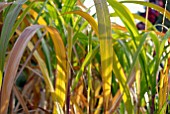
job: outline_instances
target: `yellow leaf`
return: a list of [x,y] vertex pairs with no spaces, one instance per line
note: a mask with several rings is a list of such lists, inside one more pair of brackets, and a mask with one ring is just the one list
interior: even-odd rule
[[80,15],[82,17],[87,20],[95,32],[98,37],[98,26],[94,18],[87,13],[79,10],[75,11],[64,13],[67,14],[72,14],[72,13]]
[[[29,13],[30,11],[30,13],[33,17],[35,20],[38,16],[38,13],[35,11],[31,9],[30,9]],[[47,25],[46,21],[40,16],[37,22],[42,25]],[[28,7],[25,3],[22,7],[25,9]]]
[[57,31],[57,30],[52,27],[50,27],[46,26],[46,29],[50,34],[54,44],[56,54],[57,62],[56,77],[55,87],[55,91],[57,99],[57,100],[63,108],[65,102],[66,94],[66,90],[67,74],[67,66],[66,53],[64,45],[62,39],[60,35]]

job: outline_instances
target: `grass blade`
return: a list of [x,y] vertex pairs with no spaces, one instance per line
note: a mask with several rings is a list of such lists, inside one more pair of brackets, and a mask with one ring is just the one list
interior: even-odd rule
[[111,0],[107,0],[108,2],[118,15],[122,21],[125,25],[132,37],[134,41],[136,40],[134,38],[138,37],[139,35],[138,31],[134,22],[134,18],[133,16],[127,7],[120,3],[116,1]]
[[162,114],[166,114],[166,108],[163,108],[165,103],[167,105],[166,103],[167,101],[167,97],[168,93],[167,94],[168,90],[168,70],[164,71],[166,72],[164,73],[163,69],[160,73],[161,73],[160,76],[160,82],[159,89],[160,87],[159,94],[159,111],[162,111]]
[[65,48],[61,37],[60,35],[55,28],[51,27],[46,27],[46,29],[50,34],[53,41],[56,54],[57,62],[56,78],[55,87],[55,92],[57,99],[57,100],[61,106],[62,107],[63,107],[65,102],[66,96],[66,91],[67,75],[68,75],[67,70],[67,61]]
[[3,82],[1,96],[0,113],[2,114],[6,114],[7,112],[10,96],[12,89],[15,77],[18,69],[19,63],[26,47],[28,42],[30,41],[30,40],[37,30],[38,29],[39,29],[43,26],[34,25],[33,26],[27,27],[22,33],[17,40],[10,54],[5,71]]
[[79,71],[76,76],[74,83],[73,81],[72,92],[74,90],[80,79],[80,78],[82,75],[85,68],[85,65],[86,67],[95,56],[97,53],[99,49],[99,45],[94,48],[96,49],[94,49],[88,53]]
[[21,6],[26,0],[21,1],[19,0],[16,3],[11,6],[7,15],[5,19],[1,33],[0,42],[0,89],[2,85],[2,81],[4,66],[5,58],[5,54],[8,44],[8,43],[10,39],[12,29],[15,21],[21,9]]
[[93,17],[88,14],[88,13],[81,11],[77,11],[79,10],[65,13],[66,14],[73,14],[71,13],[77,14],[81,16],[89,22],[89,23],[92,27],[98,37],[98,26],[96,22]]
[[[23,5],[23,9],[24,7],[25,9],[23,13],[17,22],[14,27],[16,28],[16,27],[25,16],[26,12],[28,12],[28,10],[40,25],[47,25],[47,24],[40,14],[39,14],[33,10],[31,9],[35,2],[30,3],[27,7],[27,5]],[[49,71],[50,77],[54,76],[53,75],[52,72],[52,68],[51,65],[52,67],[50,60],[50,54],[48,53],[50,53],[48,49],[47,45],[44,39],[42,39],[42,45],[43,51],[45,54],[44,55],[46,59],[47,67]],[[39,31],[37,32],[38,36],[41,36],[41,32]],[[15,30],[14,28],[13,30]]]
[[[62,9],[62,13],[68,12],[72,11],[75,4],[77,0],[66,0]],[[64,15],[65,22],[68,23],[70,21],[71,17],[71,15],[66,15],[65,17]]]
[[[129,87],[127,85],[127,80],[124,73],[123,69],[117,57],[115,52],[113,50],[113,59],[114,61],[113,70],[117,79],[119,80],[120,88],[121,93],[125,93],[123,95],[123,100],[125,104],[127,112],[130,113],[134,113],[133,110],[133,106],[131,102],[130,92],[129,91]],[[121,4],[116,1],[108,0],[107,0],[108,2],[112,7],[118,15],[125,25],[131,35],[134,42],[136,45],[136,39],[139,35],[138,31],[134,23],[134,19],[132,14],[131,13],[128,9],[128,8]],[[136,47],[133,43],[133,47],[136,51]]]
[[23,98],[20,92],[16,86],[15,84],[13,87],[13,90],[18,100],[22,106],[24,111],[24,113],[29,114],[29,111]]
[[13,35],[15,31],[21,23],[27,14],[30,10],[34,4],[36,2],[33,2],[29,4],[27,8],[25,8],[25,9],[19,17],[20,17],[16,22],[13,27],[11,34],[11,38],[12,36]]
[[72,45],[73,37],[73,31],[71,27],[69,25],[67,29],[68,33],[68,41],[67,39],[68,43],[68,46],[67,50],[68,54],[67,53],[68,63],[67,68],[68,72],[67,70],[68,74],[67,81],[68,82],[67,85],[67,95],[66,100],[67,112],[66,110],[67,114],[69,114],[70,106],[70,93],[71,95],[70,90],[71,86],[70,88],[71,84],[71,70],[70,66],[71,62],[72,58],[71,60],[72,56],[72,51],[73,43]]
[[[43,16],[40,16],[37,21],[37,23],[38,23],[42,25],[47,25],[46,21],[41,17]],[[33,17],[35,20],[38,16],[38,13],[32,9],[29,10],[30,13]],[[21,7],[25,9],[28,7],[30,7],[25,4]]]
[[[38,63],[44,78],[44,82],[45,81],[48,92],[54,92],[54,89],[49,77],[48,71],[45,63],[41,57],[38,53],[37,51],[33,51],[35,52],[33,54]],[[30,42],[28,42],[28,47],[31,51],[34,47],[33,44]]]
[[113,63],[113,51],[112,44],[111,29],[110,18],[108,9],[106,0],[94,0],[96,7],[97,17],[98,21],[98,25],[99,37],[100,45],[101,63],[101,70],[102,76],[103,94],[104,108],[104,112],[107,113],[109,100],[110,95],[111,91],[111,81],[112,77]]
[[[146,19],[143,17],[137,14],[132,14],[134,18],[144,23],[145,23]],[[148,28],[154,28],[155,30],[155,28],[152,23],[148,20],[147,21],[148,26],[147,24]],[[111,13],[110,16],[112,17],[116,17],[119,16],[115,13]]]

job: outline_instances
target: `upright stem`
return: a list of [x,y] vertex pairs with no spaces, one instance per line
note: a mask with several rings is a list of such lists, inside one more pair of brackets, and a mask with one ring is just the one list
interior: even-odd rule
[[71,67],[70,66],[71,62],[72,48],[72,38],[73,32],[71,27],[69,26],[67,27],[68,33],[68,40],[67,38],[68,42],[68,44],[67,53],[68,51],[67,56],[68,59],[67,62],[68,60],[67,65],[67,71],[68,75],[67,80],[67,85],[66,83],[67,88],[66,103],[66,114],[70,114],[69,109],[70,111],[70,85],[71,81],[70,83],[71,79]]

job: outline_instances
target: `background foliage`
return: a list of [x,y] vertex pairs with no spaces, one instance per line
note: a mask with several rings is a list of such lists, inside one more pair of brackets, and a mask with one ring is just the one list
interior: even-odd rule
[[[161,113],[170,113],[169,104],[169,68],[170,64],[169,53],[169,38],[170,34],[169,27],[170,13],[168,7],[169,1],[158,1],[157,5],[150,2],[136,1],[94,0],[94,5],[97,11],[92,15],[89,14],[90,9],[83,5],[85,0],[15,0],[17,1],[10,0],[6,1],[0,0],[0,89],[0,114],[11,113],[27,113],[25,114],[34,113],[73,114],[81,113],[98,114],[103,113],[108,114],[115,113],[122,114],[126,113],[130,114],[149,113],[147,114]],[[146,14],[132,14],[130,10],[123,3],[139,4],[146,7]],[[110,22],[110,17],[119,17],[125,26],[118,25],[120,23]],[[114,12],[109,12],[108,7],[112,8]],[[135,20],[142,22],[136,25]]]

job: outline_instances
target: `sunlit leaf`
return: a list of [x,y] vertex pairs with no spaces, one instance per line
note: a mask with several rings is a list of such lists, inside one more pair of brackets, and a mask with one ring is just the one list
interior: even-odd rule
[[[30,9],[29,13],[30,11],[30,13],[33,17],[35,20],[38,16],[38,13],[36,12],[32,9]],[[46,21],[40,16],[37,22],[40,23],[42,24],[40,25],[47,25]],[[25,3],[22,7],[24,8],[24,9],[28,7]]]
[[162,111],[162,113],[166,114],[164,113],[166,113],[166,108],[162,109],[164,105],[164,103],[165,105],[167,101],[167,97],[168,93],[167,94],[168,90],[168,71],[167,69],[165,73],[164,74],[163,69],[160,73],[160,78],[159,93],[159,111],[163,110]]
[[134,22],[134,18],[132,14],[127,7],[120,3],[116,1],[111,0],[107,0],[108,2],[112,7],[118,15],[128,30],[129,32],[132,36],[134,40],[135,41],[134,37],[135,38],[139,36],[139,34]]
[[[54,92],[54,89],[51,80],[50,82],[50,77],[49,77],[47,68],[45,63],[38,53],[37,51],[33,51],[35,52],[33,54],[37,61],[39,65],[41,71],[43,75],[45,83],[46,83],[46,87],[49,93],[50,92]],[[31,42],[28,42],[28,47],[31,51],[32,50],[34,46],[33,45]]]
[[101,63],[101,71],[102,77],[103,89],[103,93],[104,109],[105,113],[107,112],[108,108],[109,99],[111,91],[111,81],[112,77],[113,63],[113,56],[115,56],[113,52],[112,44],[111,27],[109,13],[107,5],[106,0],[98,0],[100,1],[94,0],[95,4],[96,4],[96,8],[98,23],[98,27],[99,37],[100,45]]
[[88,14],[88,13],[81,11],[73,11],[71,12],[67,12],[64,14],[73,14],[71,13],[76,14],[77,14],[81,16],[87,20],[94,30],[98,37],[98,27],[96,22],[93,17]]
[[61,106],[63,107],[65,102],[66,94],[66,90],[67,74],[68,76],[67,71],[67,61],[65,48],[61,37],[59,33],[58,34],[57,30],[52,27],[46,27],[46,29],[50,34],[54,44],[56,54],[57,62],[56,76],[55,89],[55,93],[57,97],[57,99]]
[[[143,17],[137,14],[132,14],[134,18],[135,19],[136,19],[144,23],[145,23],[146,19]],[[153,24],[148,20],[147,19],[147,24],[148,28],[152,28],[150,27],[154,28]],[[112,17],[116,17],[119,16],[115,13],[111,13],[110,16]]]
[[[66,3],[65,1],[64,5],[62,9],[62,13],[64,13],[72,11],[75,4],[77,0],[66,0]],[[67,24],[69,20],[70,22],[71,15],[65,15],[64,17]]]

